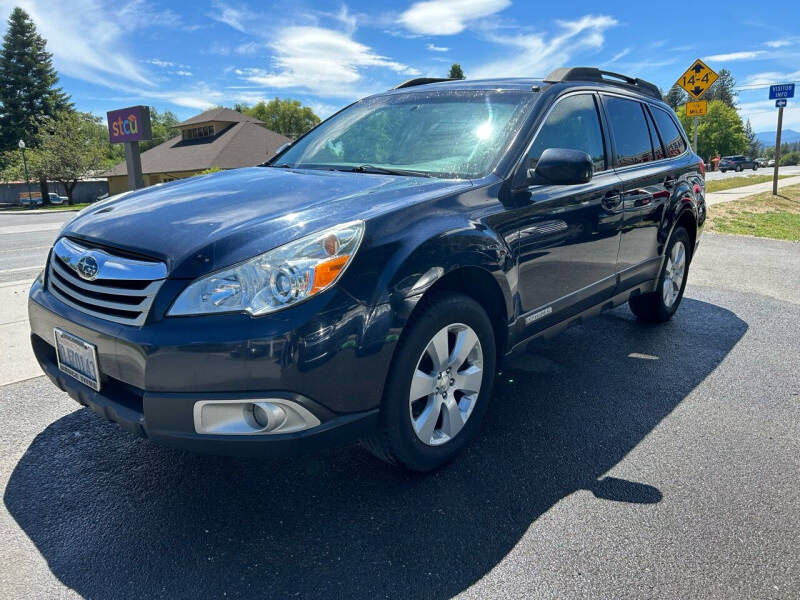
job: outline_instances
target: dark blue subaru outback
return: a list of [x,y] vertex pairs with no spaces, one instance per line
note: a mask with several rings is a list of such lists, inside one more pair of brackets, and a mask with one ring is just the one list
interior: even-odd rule
[[297,454],[356,439],[381,458],[421,472],[441,466],[472,440],[487,410],[498,361],[536,337],[548,335],[625,301],[642,321],[668,321],[679,306],[705,217],[703,164],[654,84],[592,68],[558,69],[543,80],[505,79],[479,81],[413,80],[344,108],[261,166],[198,177],[116,197],[85,209],[60,232],[44,272],[31,288],[29,307],[33,349],[46,374],[80,403],[135,434],[189,450],[226,454]]

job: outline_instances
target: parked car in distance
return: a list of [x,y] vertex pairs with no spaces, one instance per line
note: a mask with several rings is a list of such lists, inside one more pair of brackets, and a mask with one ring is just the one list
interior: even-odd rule
[[50,204],[55,205],[60,205],[65,204],[69,199],[65,196],[60,196],[56,193],[50,192],[48,195]]
[[758,165],[758,167],[763,168],[768,166],[768,159],[764,158],[757,158],[755,159]]
[[704,162],[693,152],[676,116],[651,82],[590,68],[563,68],[541,79],[443,80],[422,77],[354,103],[311,130],[264,165],[163,184],[87,207],[61,230],[44,271],[30,289],[29,310],[33,351],[48,377],[80,403],[128,431],[160,443],[207,453],[247,455],[292,455],[357,440],[380,459],[418,471],[433,470],[455,457],[476,435],[488,410],[505,411],[504,419],[514,418],[513,407],[489,406],[499,362],[530,343],[625,302],[642,322],[667,322],[678,310],[706,216]]
[[724,173],[729,170],[733,170],[740,173],[745,168],[755,170],[759,167],[757,160],[740,155],[730,156],[722,157],[719,163],[719,170]]
[[774,167],[775,165],[775,160],[770,158],[767,164],[768,167]]

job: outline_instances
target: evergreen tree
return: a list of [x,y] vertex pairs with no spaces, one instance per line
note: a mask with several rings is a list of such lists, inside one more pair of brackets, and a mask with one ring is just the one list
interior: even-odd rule
[[718,73],[719,77],[709,88],[703,96],[702,99],[710,101],[719,100],[731,107],[735,109],[735,103],[738,93],[735,89],[735,80],[731,72],[727,69],[722,68]]
[[452,79],[464,80],[465,78],[461,65],[457,63],[455,63],[451,66],[448,77]]
[[681,87],[676,84],[674,84],[666,95],[663,96],[663,100],[675,110],[681,105],[685,103],[687,95]]
[[16,148],[19,140],[23,139],[30,145],[34,142],[40,125],[49,118],[53,118],[61,110],[72,108],[68,96],[57,86],[58,78],[52,63],[52,55],[46,51],[46,41],[37,32],[34,24],[27,13],[20,8],[14,8],[8,20],[8,26],[0,53],[0,152]]
[[761,144],[758,140],[755,133],[752,128],[750,120],[748,119],[744,128],[744,132],[747,142],[747,155],[750,157],[758,157],[760,152]]

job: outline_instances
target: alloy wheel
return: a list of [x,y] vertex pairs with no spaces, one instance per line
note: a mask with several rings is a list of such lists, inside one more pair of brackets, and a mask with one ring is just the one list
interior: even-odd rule
[[673,246],[666,263],[664,279],[662,289],[662,293],[664,304],[668,309],[674,304],[680,293],[685,275],[686,261],[686,247],[682,241],[677,241]]
[[462,323],[454,323],[441,328],[429,342],[418,360],[412,379],[409,397],[409,409],[413,428],[420,441],[429,446],[441,445],[453,439],[463,428],[473,411],[479,395],[483,378],[483,353],[478,336],[472,328]]

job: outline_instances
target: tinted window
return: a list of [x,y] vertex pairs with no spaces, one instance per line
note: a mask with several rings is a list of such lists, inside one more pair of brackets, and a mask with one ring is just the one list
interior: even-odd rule
[[652,115],[650,115],[648,110],[645,108],[646,119],[648,124],[649,132],[655,160],[660,160],[666,157],[659,134],[655,126]]
[[686,144],[683,137],[674,121],[666,111],[654,107],[652,111],[654,117],[664,146],[668,157],[674,157],[683,153],[686,149]]
[[653,155],[650,137],[643,107],[639,102],[621,98],[608,96],[605,100],[608,115],[616,147],[616,166],[625,166],[647,162],[653,160]]
[[558,102],[548,116],[537,136],[529,152],[530,168],[535,168],[542,153],[549,148],[560,148],[584,151],[592,157],[595,172],[606,169],[603,137],[594,96],[586,94],[566,97]]

